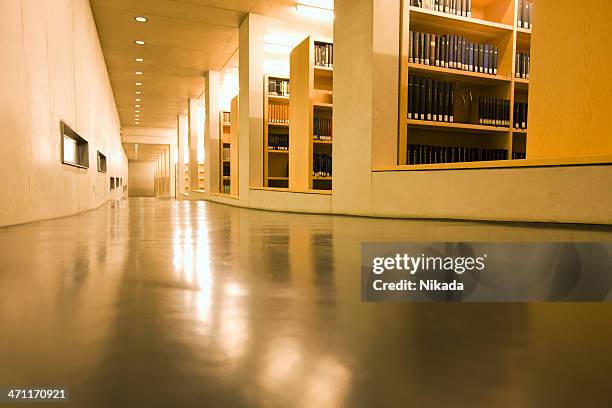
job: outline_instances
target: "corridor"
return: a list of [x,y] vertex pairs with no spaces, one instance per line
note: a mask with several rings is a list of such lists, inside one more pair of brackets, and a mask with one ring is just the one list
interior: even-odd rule
[[612,241],[610,228],[378,219],[265,212],[204,202],[136,198],[112,203],[82,215],[0,229],[0,385],[19,387],[41,385],[68,386],[71,402],[59,406],[88,407],[395,407],[416,406],[491,407],[610,406],[611,334],[612,304],[524,303],[520,304],[360,303],[360,244],[372,241]]

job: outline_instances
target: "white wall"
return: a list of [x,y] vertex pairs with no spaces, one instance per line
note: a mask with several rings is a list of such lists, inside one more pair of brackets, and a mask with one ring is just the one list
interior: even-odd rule
[[[9,225],[73,214],[95,208],[111,198],[121,198],[123,189],[109,190],[109,177],[123,177],[124,185],[128,184],[127,161],[120,139],[120,123],[89,2],[85,0],[2,0],[0,4],[0,120],[2,128],[0,135],[0,174],[4,175],[0,192],[0,225]],[[60,120],[64,121],[89,142],[90,169],[85,170],[61,164],[61,143]],[[108,173],[98,173],[96,167],[96,150],[106,154]]]
[[154,179],[156,167],[156,161],[130,161],[128,166],[129,170],[129,178],[130,182],[129,187],[129,197],[151,197],[155,196],[155,179]]

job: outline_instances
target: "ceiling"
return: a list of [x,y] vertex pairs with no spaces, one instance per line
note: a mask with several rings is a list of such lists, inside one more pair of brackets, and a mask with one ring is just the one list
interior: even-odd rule
[[[222,71],[235,68],[238,45],[238,26],[249,12],[284,21],[289,21],[307,26],[315,24],[311,21],[305,21],[295,13],[295,0],[90,0],[91,5],[107,66],[122,126],[136,126],[135,119],[136,109],[140,110],[140,122],[138,126],[154,128],[175,128],[177,114],[186,114],[188,98],[200,98],[204,89],[204,73],[209,70]],[[144,16],[149,20],[141,24],[134,19],[138,16]],[[145,45],[136,45],[135,40],[143,40]],[[137,62],[135,58],[143,58],[144,62]],[[137,89],[141,91],[141,95],[136,94]]]
[[154,161],[164,150],[169,149],[169,145],[159,144],[143,144],[127,143],[123,143],[124,152],[125,151],[129,161]]

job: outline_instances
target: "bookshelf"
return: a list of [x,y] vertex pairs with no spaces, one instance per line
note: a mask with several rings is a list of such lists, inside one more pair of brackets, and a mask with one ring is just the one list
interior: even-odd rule
[[227,111],[221,111],[219,115],[220,132],[219,137],[220,142],[219,145],[220,168],[219,175],[220,173],[219,182],[220,186],[219,191],[223,194],[231,194],[231,117],[231,113]]
[[[435,9],[442,1],[421,1],[401,0],[400,96],[399,117],[398,164],[433,167],[476,161],[494,161],[525,157],[527,129],[514,129],[515,102],[527,103],[529,80],[525,78],[517,78],[517,53],[529,53],[532,28],[517,27],[517,17],[524,0],[472,0],[469,16],[467,10],[453,14]],[[416,53],[426,50],[420,47],[419,38],[431,45],[426,55],[440,56],[439,50],[444,49],[444,41],[449,35],[452,39],[448,48],[453,51],[453,41],[458,41],[459,65],[454,67],[441,60],[438,64],[433,56],[428,65],[424,59],[416,58]],[[414,94],[412,90],[416,83],[421,84],[418,89],[423,87],[421,80],[426,83],[425,98],[435,99],[435,94],[452,94],[447,105],[424,104],[426,113],[432,112],[431,118],[414,115]],[[447,108],[453,113],[453,120],[437,121],[436,110],[442,111]],[[493,107],[485,111],[480,99],[488,98]],[[481,122],[483,113],[495,118],[493,123]],[[484,48],[484,59],[475,52],[471,55],[469,50]],[[478,58],[484,69],[481,73],[475,66]],[[427,153],[427,161],[423,162],[423,148]],[[470,55],[475,59],[470,64]],[[447,85],[452,92],[443,87]]]
[[187,162],[184,169],[184,178],[185,184],[184,191],[185,193],[189,193],[189,167]]
[[200,190],[204,190],[205,186],[204,182],[205,174],[205,168],[204,163],[198,163],[198,189]]
[[285,188],[289,188],[289,78],[277,76],[272,76],[264,75],[264,177],[264,186],[268,187]]
[[333,47],[331,43],[315,40],[311,37],[307,37],[292,50],[290,58],[290,68],[291,88],[289,108],[291,121],[289,129],[289,187],[293,190],[331,190],[333,178],[331,168],[333,145],[332,123],[333,119]]

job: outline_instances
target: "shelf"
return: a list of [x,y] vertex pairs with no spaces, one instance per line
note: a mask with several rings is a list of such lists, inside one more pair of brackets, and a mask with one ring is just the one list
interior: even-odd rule
[[410,16],[410,21],[411,25],[414,23],[426,26],[434,29],[447,31],[452,30],[464,33],[471,33],[487,37],[498,37],[513,32],[513,26],[489,21],[453,15],[432,10],[428,10],[413,6],[409,6]]
[[227,122],[223,122],[222,126],[226,127],[230,127],[231,125],[231,123]]
[[418,73],[427,74],[434,77],[445,79],[460,79],[469,82],[473,82],[483,84],[497,84],[510,82],[512,78],[508,76],[494,75],[454,69],[420,64],[416,63],[409,63],[408,66],[410,75],[414,70]]
[[515,28],[517,32],[525,35],[531,35],[531,29],[528,29],[516,26]]
[[326,77],[333,77],[333,68],[314,66],[314,74],[315,76]]
[[268,99],[273,100],[289,101],[289,96],[273,95],[268,95]]
[[317,140],[313,138],[313,143],[316,144],[327,144],[331,145],[333,142],[333,140]]
[[519,28],[518,27],[516,28],[517,32],[517,47],[518,51],[524,50],[528,50],[530,48],[531,36],[531,30]]
[[612,164],[612,155],[606,156],[586,156],[580,157],[533,159],[519,159],[511,160],[489,161],[449,163],[413,165],[377,166],[372,169],[374,172],[403,171],[444,170],[456,170],[463,169],[467,170],[474,169],[510,168],[523,167],[545,167],[568,166],[607,165]]
[[313,181],[332,181],[332,177],[317,176],[313,176]]
[[527,129],[512,129],[512,132],[516,134],[527,134]]
[[278,177],[268,176],[268,180],[274,180],[283,181],[287,181],[290,179],[287,177]]
[[440,122],[420,120],[410,119],[406,119],[407,125],[412,127],[431,128],[435,128],[443,130],[456,131],[464,131],[482,133],[482,132],[493,133],[500,133],[509,132],[510,128],[506,127],[498,127],[482,125],[468,124],[453,122]]
[[270,126],[283,127],[289,127],[289,123],[280,123],[272,122],[268,122],[269,127]]
[[313,106],[315,107],[326,108],[333,108],[333,104],[329,103],[319,102],[313,102]]
[[282,150],[272,149],[268,149],[268,153],[275,153],[288,154],[289,152],[289,150]]

